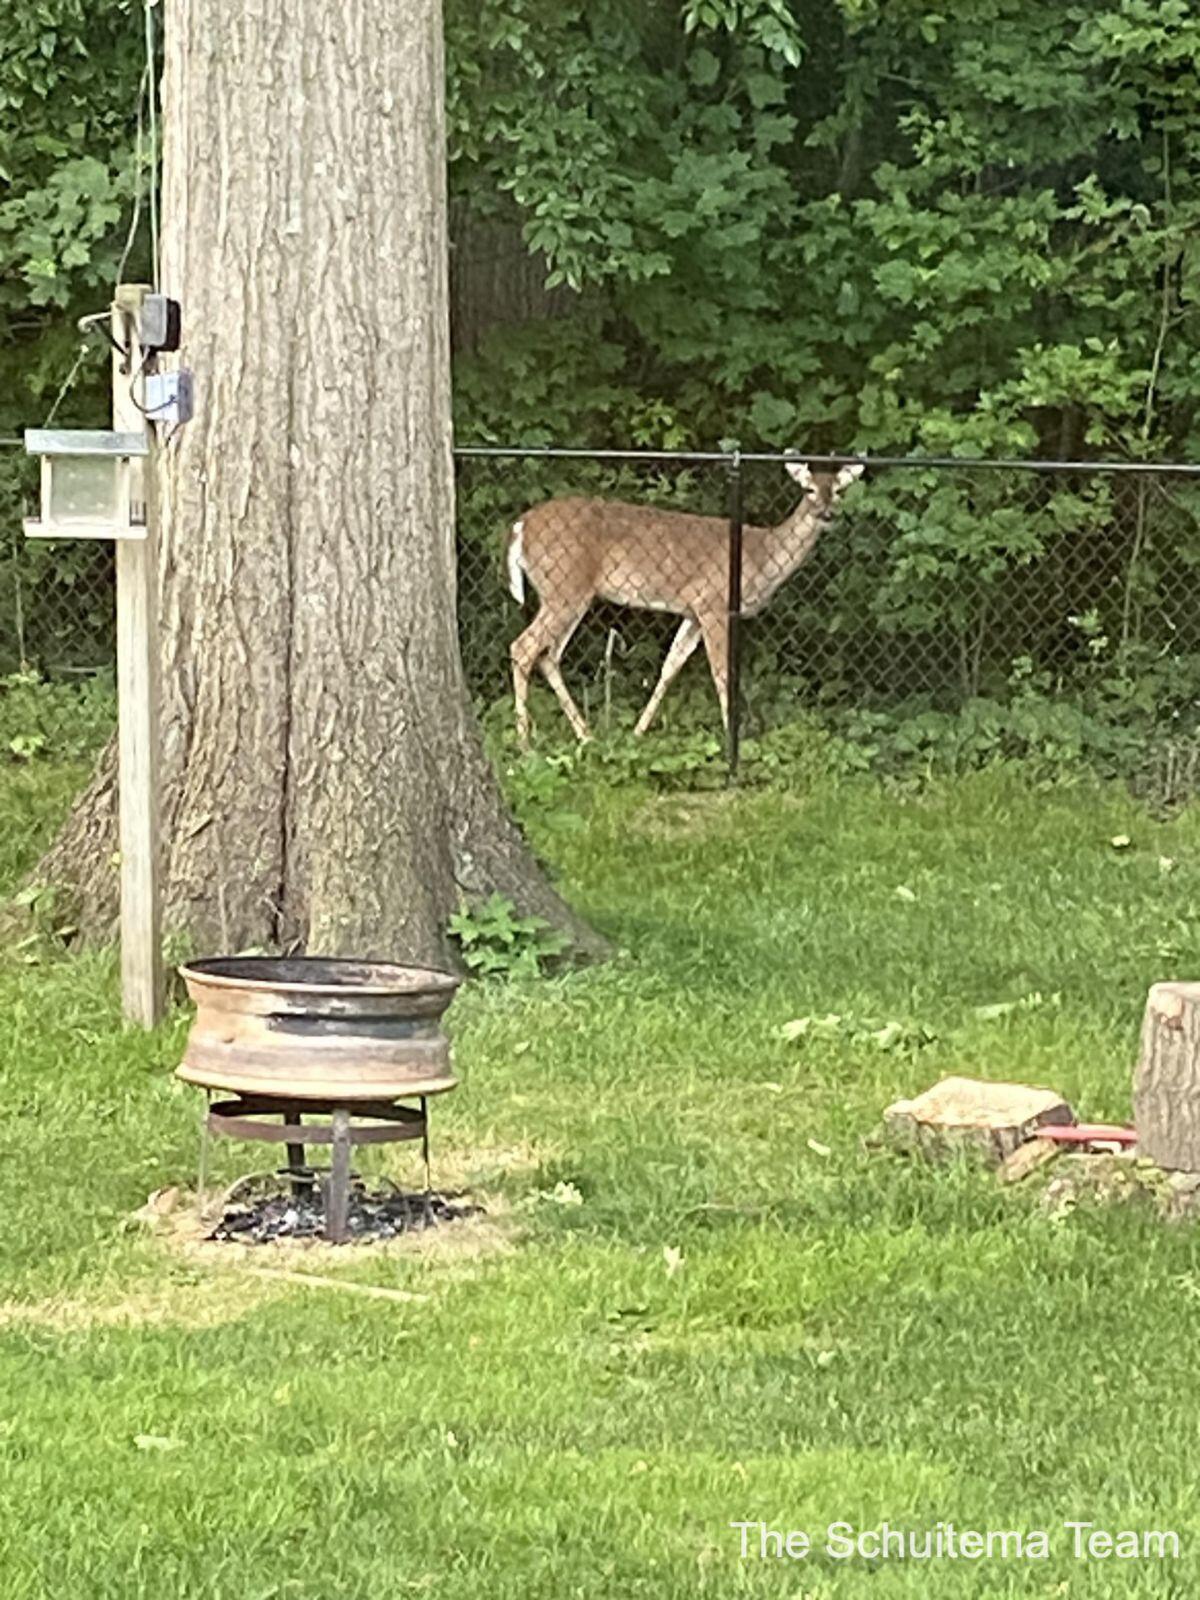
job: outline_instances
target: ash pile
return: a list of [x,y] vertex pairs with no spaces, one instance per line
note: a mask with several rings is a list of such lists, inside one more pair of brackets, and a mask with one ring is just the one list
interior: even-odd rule
[[[222,1216],[208,1236],[211,1241],[261,1245],[284,1240],[326,1239],[328,1219],[321,1184],[293,1191],[292,1185],[276,1184],[266,1187],[257,1184],[252,1192],[231,1192],[222,1203]],[[345,1243],[382,1242],[481,1215],[484,1209],[459,1195],[434,1191],[404,1192],[397,1189],[371,1190],[356,1182],[350,1188]]]

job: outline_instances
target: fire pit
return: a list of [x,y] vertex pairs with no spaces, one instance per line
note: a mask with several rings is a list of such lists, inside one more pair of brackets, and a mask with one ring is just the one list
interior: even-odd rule
[[[297,1199],[312,1200],[318,1175],[306,1160],[305,1144],[330,1144],[331,1160],[323,1188],[326,1237],[336,1243],[346,1239],[353,1146],[420,1139],[425,1160],[426,1195],[429,1191],[428,1098],[455,1087],[449,1044],[440,1022],[461,981],[451,974],[432,969],[318,957],[264,957],[211,957],[179,969],[197,1009],[178,1076],[210,1093],[204,1134],[286,1144],[287,1176]],[[214,1091],[233,1097],[210,1102]]]
[[[327,1217],[319,1195],[298,1196],[253,1176],[235,1183],[223,1198],[209,1239],[251,1245],[327,1237]],[[378,1242],[421,1233],[430,1228],[480,1215],[483,1209],[460,1196],[434,1192],[408,1193],[384,1183],[372,1189],[361,1183],[352,1183],[346,1225],[347,1239],[353,1242]]]

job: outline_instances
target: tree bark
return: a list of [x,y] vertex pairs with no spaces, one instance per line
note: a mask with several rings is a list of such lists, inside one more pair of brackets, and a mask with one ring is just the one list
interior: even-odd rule
[[450,321],[452,348],[456,355],[473,354],[491,333],[568,313],[578,297],[567,287],[545,288],[549,267],[542,253],[531,253],[522,236],[521,218],[515,207],[485,219],[474,214],[463,200],[450,208]]
[[1200,1172],[1200,982],[1164,982],[1150,988],[1143,1022],[1140,1055],[1134,1081],[1134,1117],[1138,1138],[1138,1153],[1165,1168]]
[[[441,18],[439,0],[380,6],[369,0],[170,0],[165,44],[163,289],[183,302],[185,363],[196,373],[197,414],[165,450],[161,575],[166,922],[206,948],[276,947],[444,961],[446,920],[460,900],[498,891],[595,951],[600,945],[545,881],[504,809],[467,696],[457,644],[450,408]],[[72,887],[85,931],[110,930],[116,901],[110,755],[44,865],[47,875]]]

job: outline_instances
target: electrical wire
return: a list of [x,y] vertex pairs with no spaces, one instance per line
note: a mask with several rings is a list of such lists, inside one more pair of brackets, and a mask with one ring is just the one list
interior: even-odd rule
[[152,259],[151,272],[153,286],[156,292],[160,289],[159,260],[158,161],[157,80],[155,69],[155,31],[153,17],[153,0],[144,0],[144,28],[146,59],[145,70],[149,77],[148,113],[150,157],[149,203]]
[[136,112],[136,128],[134,174],[135,185],[131,218],[124,245],[117,267],[114,282],[118,286],[122,283],[124,273],[135,239],[140,220],[143,188],[143,157],[144,115],[146,103],[147,89],[152,80],[149,65],[143,68],[139,89]]
[[143,415],[152,421],[156,420],[153,412],[136,397],[135,389],[140,379],[143,384],[143,394],[145,389],[145,377],[155,353],[154,351],[145,351],[140,366],[131,378],[128,391],[130,401]]
[[50,409],[42,425],[44,429],[50,427],[62,402],[74,383],[79,371],[92,348],[86,337],[79,347],[75,360],[58,392]]

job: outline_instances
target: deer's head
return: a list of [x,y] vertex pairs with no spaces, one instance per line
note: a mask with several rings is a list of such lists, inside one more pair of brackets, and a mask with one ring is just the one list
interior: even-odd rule
[[804,510],[814,509],[823,522],[830,517],[841,493],[852,483],[862,476],[865,467],[860,463],[852,463],[833,471],[815,472],[805,462],[785,462],[785,470],[805,490]]

